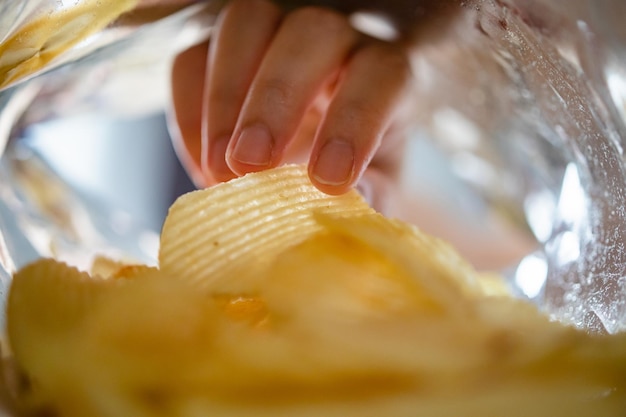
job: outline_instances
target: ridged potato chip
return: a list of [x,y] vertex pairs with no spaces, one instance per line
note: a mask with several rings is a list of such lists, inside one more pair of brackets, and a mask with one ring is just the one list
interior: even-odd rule
[[162,229],[159,257],[159,265],[162,270],[172,275],[191,280],[201,287],[216,285],[235,286],[246,281],[246,277],[265,264],[285,248],[302,241],[319,231],[321,227],[314,218],[317,213],[335,213],[342,216],[350,216],[374,212],[355,190],[341,196],[329,196],[316,189],[302,173],[302,168],[298,166],[287,166],[277,169],[243,177],[207,190],[191,192],[179,198],[171,207]]
[[356,416],[405,417],[496,416],[519,417],[621,417],[626,409],[626,334],[593,336],[550,320],[533,306],[493,289],[444,242],[421,233],[415,228],[373,212],[355,192],[342,197],[329,197],[311,188],[304,166],[291,166],[255,174],[181,197],[172,207],[163,229],[159,268],[105,264],[101,274],[93,277],[51,260],[40,261],[15,274],[8,305],[9,337],[19,368],[29,383],[18,400],[28,412],[46,411],[62,417],[246,416],[265,417]]

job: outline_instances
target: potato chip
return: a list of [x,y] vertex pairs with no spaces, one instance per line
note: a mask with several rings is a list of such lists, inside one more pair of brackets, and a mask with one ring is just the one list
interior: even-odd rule
[[531,305],[511,297],[477,273],[444,242],[421,233],[418,229],[373,212],[355,192],[341,197],[326,196],[311,188],[304,166],[290,166],[249,176],[181,197],[173,206],[163,229],[159,268],[102,262],[108,278],[92,277],[52,260],[40,261],[16,273],[8,302],[9,335],[18,366],[31,385],[20,393],[19,401],[29,412],[45,410],[63,417],[244,416],[266,417],[289,416],[482,417],[490,415],[520,417],[621,417],[626,407],[626,334],[596,337],[552,321]]
[[162,230],[159,263],[161,269],[171,275],[194,281],[200,286],[208,286],[219,280],[224,285],[238,285],[231,278],[238,275],[238,282],[272,258],[285,248],[304,240],[322,229],[314,217],[316,213],[335,213],[342,216],[349,216],[374,212],[355,190],[341,196],[329,196],[314,188],[299,166],[286,166],[281,168],[245,176],[206,190],[195,191],[181,197],[172,205]]
[[115,260],[107,256],[97,256],[93,259],[89,274],[90,276],[105,279],[128,279],[154,271],[158,271],[157,267],[145,265],[127,261]]
[[106,291],[109,285],[103,285],[104,281],[90,278],[88,274],[54,260],[44,259],[26,267],[16,273],[12,283],[7,308],[7,331],[12,352],[21,372],[26,376],[26,384],[18,388],[29,407],[36,409],[43,404],[47,404],[56,391],[50,388],[58,385],[64,374],[66,365],[77,344],[79,330],[88,318],[93,305]]

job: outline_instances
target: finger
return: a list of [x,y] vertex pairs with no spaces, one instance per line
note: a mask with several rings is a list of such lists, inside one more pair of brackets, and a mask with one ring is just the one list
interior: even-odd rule
[[411,77],[410,65],[403,50],[390,44],[375,43],[358,50],[351,60],[323,121],[312,151],[309,166],[309,172],[312,182],[321,190],[330,194],[340,194],[346,192],[358,181],[377,150],[383,136],[388,129],[391,121],[401,102]]
[[318,7],[304,7],[290,13],[283,21],[266,55],[252,84],[238,120],[234,135],[227,152],[227,160],[231,169],[239,174],[256,171],[275,166],[281,161],[286,147],[293,138],[308,109],[329,79],[343,64],[359,37],[344,16],[332,10]]
[[250,85],[281,19],[281,10],[269,0],[232,0],[221,13],[215,28],[208,68],[205,97],[205,117],[203,124],[204,158],[203,165],[217,180],[224,181],[235,176],[226,163],[225,152]]
[[175,58],[172,69],[172,109],[168,116],[168,126],[171,133],[174,148],[183,166],[196,186],[205,187],[211,183],[211,179],[206,177],[202,171],[201,156],[202,152],[201,145],[201,133],[204,80],[208,50],[208,41],[194,46],[181,53]]

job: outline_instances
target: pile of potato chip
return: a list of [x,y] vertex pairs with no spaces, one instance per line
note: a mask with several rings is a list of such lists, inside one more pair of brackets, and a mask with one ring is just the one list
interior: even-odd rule
[[626,335],[594,336],[549,320],[530,305],[502,293],[498,295],[449,246],[407,225],[376,214],[355,191],[339,197],[322,194],[309,183],[304,167],[285,166],[182,196],[171,208],[162,231],[158,268],[99,260],[89,274],[53,260],[41,260],[16,273],[8,301],[8,337],[22,380],[17,389],[18,406],[25,414],[70,417],[324,416],[431,417],[529,417],[624,416],[626,405]]

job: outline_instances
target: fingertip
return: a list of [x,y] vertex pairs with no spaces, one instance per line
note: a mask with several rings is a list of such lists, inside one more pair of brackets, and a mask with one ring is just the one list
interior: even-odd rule
[[327,194],[338,195],[349,191],[356,181],[356,165],[355,150],[352,143],[342,140],[330,140],[322,145],[318,153],[313,155],[309,167],[309,175],[313,184],[319,189]]
[[342,195],[348,192],[354,188],[354,183],[352,182],[344,184],[338,185],[333,185],[327,184],[320,182],[313,174],[308,174],[312,184],[319,190],[326,194],[336,196]]
[[243,175],[247,173],[260,171],[272,167],[275,156],[275,141],[269,129],[264,124],[254,124],[243,128],[238,132],[229,145],[226,154],[226,160],[230,169],[239,175]]

